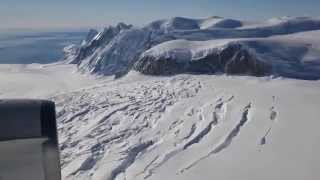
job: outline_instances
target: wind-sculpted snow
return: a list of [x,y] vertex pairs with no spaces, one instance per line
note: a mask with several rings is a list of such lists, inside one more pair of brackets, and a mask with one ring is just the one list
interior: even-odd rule
[[112,180],[116,178],[119,174],[124,173],[125,173],[126,169],[132,164],[133,164],[138,154],[142,152],[142,151],[146,149],[154,143],[152,141],[148,141],[150,142],[143,143],[136,146],[128,150],[126,159],[116,168],[112,171],[110,177],[106,178],[109,180]]
[[[58,106],[63,104],[69,106],[65,106],[58,112],[59,126],[59,132],[61,136],[62,164],[64,169],[67,171],[66,177],[81,176],[88,176],[86,170],[104,166],[100,164],[110,158],[106,155],[110,153],[114,156],[118,156],[120,164],[110,172],[107,179],[115,179],[119,174],[124,173],[127,168],[139,157],[140,151],[145,150],[160,139],[148,137],[143,140],[142,132],[155,128],[161,120],[161,115],[164,113],[180,99],[195,96],[199,90],[198,84],[191,83],[183,89],[174,89],[179,88],[179,84],[176,84],[172,87],[167,84],[163,81],[156,82],[151,86],[140,84],[136,87],[123,91],[120,85],[116,88],[108,90],[100,87],[98,91],[94,90],[76,92],[67,96],[65,95],[58,96],[54,98],[58,103]],[[116,147],[113,153],[108,151]],[[80,150],[75,153],[74,149]],[[78,162],[78,158],[83,159]],[[127,158],[122,157],[127,155]],[[140,141],[143,141],[141,145]],[[75,165],[74,163],[80,163]]]
[[[320,150],[318,139],[320,90],[318,81],[305,81],[320,79],[320,20],[315,18],[277,18],[259,23],[254,23],[218,17],[202,19],[176,18],[156,21],[142,28],[135,27],[121,23],[115,27],[109,27],[100,32],[91,31],[80,46],[71,46],[65,49],[68,61],[77,64],[81,71],[107,75],[114,75],[118,78],[112,81],[112,76],[100,77],[99,84],[70,92],[57,94],[52,98],[57,104],[58,129],[62,163],[62,172],[64,180],[89,180],[148,179],[152,180],[167,179],[187,180],[196,179],[259,179],[263,180],[276,179],[317,179],[320,175],[318,170],[320,158],[314,155]],[[221,73],[229,74],[243,76],[226,76]],[[297,79],[279,78],[279,76],[293,78]],[[248,77],[253,76],[269,76],[267,77]]]
[[[288,179],[292,180],[313,179],[320,177],[319,167],[320,157],[315,154],[320,151],[319,138],[319,118],[320,86],[319,81],[313,81],[268,77],[209,75],[196,75],[184,74],[163,77],[142,75],[134,71],[121,78],[84,76],[70,71],[75,65],[58,64],[42,65],[1,65],[0,95],[4,98],[18,97],[49,98],[56,102],[62,173],[64,180],[148,179],[152,180],[169,179],[186,180],[201,179],[205,180],[214,179],[224,180],[235,179]],[[315,46],[314,33],[289,39],[302,43],[301,38]],[[307,61],[314,58],[314,50],[303,57]]]
[[[253,79],[246,77],[230,77],[206,75],[180,75],[165,77],[150,77],[131,72],[126,76],[120,79],[108,82],[92,87],[64,94],[57,95],[52,98],[57,104],[59,140],[61,149],[62,171],[64,179],[91,179],[95,180],[106,179],[190,179],[212,177],[229,178],[218,173],[215,168],[240,168],[239,164],[245,156],[253,166],[260,167],[259,163],[265,164],[275,156],[280,166],[287,158],[280,158],[284,154],[297,157],[296,151],[284,151],[280,149],[288,146],[287,142],[281,145],[277,137],[284,141],[288,141],[282,131],[283,123],[296,129],[295,125],[301,120],[294,117],[301,112],[292,110],[300,107],[299,103],[295,103],[301,98],[309,98],[310,92],[319,93],[314,84],[298,87],[306,89],[295,90],[291,84],[290,92],[283,90],[292,81],[273,80],[269,82],[268,78]],[[300,106],[311,108],[312,104],[306,103]],[[221,158],[226,161],[223,166],[219,166]],[[313,123],[317,120],[311,117],[309,123]],[[301,163],[300,170],[307,171]],[[209,171],[206,167],[216,167]],[[289,120],[286,111],[291,113]],[[251,171],[255,168],[250,167],[246,171]],[[253,157],[246,157],[247,152]],[[271,172],[277,167],[270,167]],[[297,134],[295,129],[292,133]]]
[[[266,38],[278,35],[285,35],[295,33],[320,29],[320,20],[316,18],[301,17],[295,18],[281,18],[273,19],[263,22],[255,23],[217,17],[212,17],[204,19],[194,19],[188,18],[176,17],[174,18],[155,21],[143,27],[135,27],[121,23],[114,27],[110,26],[97,34],[92,29],[89,33],[87,38],[83,42],[80,47],[71,53],[67,51],[65,59],[72,63],[78,64],[80,70],[84,72],[97,73],[97,74],[122,76],[132,69],[134,63],[140,59],[141,55],[151,48],[160,45],[164,46],[163,43],[174,40],[205,41],[206,50],[208,57],[213,50],[211,48],[216,42],[208,46],[208,41],[213,40],[237,41],[241,38]],[[293,62],[301,57],[288,54],[284,54],[283,58],[292,60]],[[293,66],[289,65],[289,71],[287,67],[284,73],[279,73],[293,75],[289,72],[295,71],[296,65]],[[182,59],[188,54],[179,51],[175,51],[176,57]],[[199,72],[203,72],[202,67],[194,67]],[[268,64],[277,64],[274,60]],[[261,59],[264,61],[270,61],[270,59]],[[255,50],[257,47],[248,46]],[[198,51],[191,47],[191,51]],[[299,75],[296,77],[300,78],[304,75]],[[181,47],[181,51],[185,49]],[[253,56],[256,54],[250,54]]]

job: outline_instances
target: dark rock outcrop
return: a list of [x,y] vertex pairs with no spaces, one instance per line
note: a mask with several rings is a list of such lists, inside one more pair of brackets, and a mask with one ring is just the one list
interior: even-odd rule
[[219,28],[237,28],[242,26],[242,25],[241,21],[230,19],[226,19],[222,20],[214,25],[214,27]]
[[98,31],[94,29],[90,29],[83,43],[86,43],[91,41],[99,32]]
[[143,56],[136,62],[133,68],[138,71],[144,74],[151,75],[172,75],[181,73],[204,74],[211,74],[219,72],[230,74],[240,74],[257,76],[261,76],[265,75],[270,74],[272,69],[271,65],[264,62],[260,60],[256,57],[250,53],[248,49],[239,44],[233,44],[227,46],[221,50],[212,53],[201,59],[193,60],[177,61],[176,59],[168,58],[157,58],[149,55]]
[[259,60],[255,57],[249,54],[250,53],[246,50],[240,49],[242,50],[236,51],[235,50],[233,57],[227,61],[227,62],[224,67],[224,72],[228,74],[244,74],[258,76],[262,76],[268,74],[271,70],[271,66],[268,64],[264,62]]
[[69,63],[73,64],[80,64],[83,59],[93,54],[96,49],[102,47],[106,44],[107,44],[117,35],[123,30],[129,29],[133,26],[131,25],[127,25],[123,23],[119,23],[116,27],[110,26],[104,29],[103,31],[99,33],[94,30],[90,30],[85,41],[81,46],[78,51],[78,53],[74,60]]
[[[236,44],[239,38],[261,38],[276,35],[280,35],[320,29],[320,19],[304,17],[298,18],[280,18],[271,20],[252,26],[244,26],[240,28],[244,23],[241,21],[216,17],[212,17],[205,19],[195,19],[176,17],[174,18],[155,21],[143,27],[135,27],[121,23],[113,27],[111,26],[98,33],[92,29],[81,45],[65,48],[66,55],[65,60],[70,63],[77,64],[80,71],[83,72],[94,73],[102,75],[115,75],[120,78],[133,68],[146,74],[150,74],[159,75],[163,74],[192,73],[204,73],[209,74],[217,72],[224,72],[230,74],[250,74],[258,76],[271,73],[271,63],[272,65],[272,74],[281,76],[305,79],[306,78],[311,79],[320,78],[319,67],[309,62],[303,62],[303,58],[309,48],[305,47],[296,51],[294,47],[283,42],[279,43],[256,40],[244,43],[247,49],[237,45],[230,45],[221,50],[216,51],[197,59],[185,58],[185,61],[181,61],[173,57],[143,56],[146,51],[165,42],[176,40],[199,41],[205,41],[217,39],[235,39]],[[278,49],[277,43],[286,50]],[[253,49],[255,53],[248,52],[248,49]],[[259,59],[254,55],[256,54],[262,59]],[[268,62],[260,61],[268,59]],[[181,60],[185,57],[179,57]]]

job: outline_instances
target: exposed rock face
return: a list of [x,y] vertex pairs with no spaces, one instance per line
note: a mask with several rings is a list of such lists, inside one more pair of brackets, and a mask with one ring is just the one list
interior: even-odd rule
[[228,74],[244,74],[258,76],[262,76],[267,74],[270,73],[271,69],[271,65],[270,65],[259,60],[255,57],[249,54],[250,53],[246,50],[240,49],[239,51],[235,51],[233,57],[227,61],[227,62],[224,67],[224,72]]
[[144,74],[153,75],[169,75],[181,73],[184,71],[185,65],[186,64],[179,63],[176,61],[172,59],[166,59],[164,58],[158,59],[154,57],[150,56],[145,56],[136,62],[134,66],[134,69]]
[[106,28],[101,32],[99,33],[95,30],[90,30],[86,38],[82,43],[81,47],[79,48],[77,56],[69,63],[76,64],[80,64],[82,60],[89,56],[93,54],[97,48],[100,48],[107,44],[116,36],[123,30],[129,29],[133,26],[131,25],[127,25],[123,23],[119,23],[118,25],[114,27],[110,26]]
[[130,70],[132,66],[136,59],[138,59],[139,55],[148,48],[149,36],[150,36],[148,32],[140,29],[132,28],[130,29],[124,30],[120,32],[106,44],[102,46],[96,51],[93,52],[89,57],[84,59],[79,66],[80,69],[87,72],[105,75],[115,75],[119,76],[119,74],[124,74]]
[[98,31],[94,29],[90,29],[85,39],[82,43],[83,44],[90,42],[98,33],[99,35],[99,32]]
[[79,48],[80,47],[74,44],[70,45],[69,45],[63,48],[64,57],[63,60],[67,62],[72,64],[72,63],[77,55],[78,55]]
[[200,28],[197,22],[191,19],[179,17],[175,17],[166,22],[162,25],[165,29],[170,30],[187,30],[198,29]]
[[248,75],[259,76],[266,75],[270,73],[272,69],[270,65],[260,60],[249,52],[250,51],[239,44],[233,44],[227,46],[220,51],[216,51],[200,59],[193,60],[179,61],[175,59],[149,56],[143,56],[134,64],[134,69],[144,74],[153,75],[171,75],[181,73],[211,74],[218,72],[223,72],[229,74],[244,74]]
[[214,27],[219,28],[237,28],[242,26],[242,25],[241,21],[230,19],[224,19],[220,21],[215,24]]
[[[247,45],[257,52],[252,54],[246,50],[240,51],[236,45],[227,47],[221,51],[205,53],[206,55],[194,58],[186,58],[179,55],[186,55],[182,53],[175,54],[180,58],[169,56],[141,56],[147,51],[159,45],[176,40],[183,40],[196,42],[203,41],[205,47],[206,41],[225,39],[234,39],[239,42],[239,38],[261,38],[273,36],[320,29],[320,19],[314,18],[279,18],[256,24],[250,25],[244,21],[214,17],[203,19],[194,19],[177,17],[173,18],[155,21],[143,27],[135,27],[121,23],[114,27],[110,26],[99,32],[91,30],[85,40],[79,46],[69,47],[65,49],[66,55],[65,59],[70,63],[77,64],[81,72],[97,73],[103,75],[111,75],[122,76],[132,69],[133,65],[141,72],[146,71],[150,74],[174,74],[180,72],[205,73],[224,72],[231,74],[250,74],[259,75],[269,71],[270,66],[260,60],[269,60],[268,64],[273,64],[273,70],[278,75],[297,77],[313,76],[314,72],[318,72],[318,67],[317,69],[310,65],[299,62],[304,57],[295,55],[298,54],[302,55],[307,53],[300,52],[296,53],[278,53],[272,44],[270,48],[264,49],[258,44]],[[306,66],[314,71],[309,73],[305,68]],[[187,63],[178,59],[187,59]],[[261,59],[256,59],[256,53]],[[186,48],[190,52],[195,50]],[[159,69],[159,67],[164,67],[167,69]],[[176,50],[182,49],[175,46]],[[291,52],[291,48],[285,48]],[[207,49],[210,51],[212,45]],[[174,67],[167,67],[172,64]]]

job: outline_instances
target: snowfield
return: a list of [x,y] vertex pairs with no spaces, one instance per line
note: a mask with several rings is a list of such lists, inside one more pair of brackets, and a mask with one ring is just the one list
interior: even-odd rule
[[77,69],[74,65],[70,65],[63,63],[58,63],[54,64],[45,65],[37,64],[23,64],[19,65],[5,64],[0,64],[0,98],[26,98],[30,97],[35,98],[43,98],[60,93],[65,93],[74,90],[76,90],[82,87],[96,84],[94,76],[90,76],[80,75],[77,73]]
[[[69,46],[64,49],[66,56],[64,62],[46,65],[33,64],[29,65],[0,65],[0,98],[47,98],[56,102],[62,174],[64,180],[153,180],[170,179],[181,180],[210,179],[227,180],[233,179],[242,180],[258,179],[263,180],[314,180],[320,177],[320,158],[317,154],[320,150],[320,110],[320,18],[276,18],[263,22],[254,23],[216,17],[205,19],[174,18],[156,21],[142,28],[137,28],[121,23],[114,27],[109,27],[100,32],[92,30],[81,44]],[[165,68],[176,70],[171,74],[165,74]],[[193,73],[190,69],[201,73]]]
[[[89,77],[74,73],[67,73],[75,66],[58,64],[42,67],[35,65],[23,67],[16,65],[1,65],[1,97],[33,97],[50,98],[56,102],[63,177],[67,180],[72,179],[102,179],[202,179],[297,179],[315,179],[320,176],[319,168],[320,158],[316,155],[320,148],[320,134],[318,130],[319,123],[320,89],[319,81],[309,81],[281,78],[214,75],[181,75],[166,77],[155,77],[142,75],[136,72],[131,72],[126,76],[118,80],[111,80],[107,77],[103,78]],[[9,80],[16,83],[10,85]]]
[[266,179],[288,179],[292,180],[305,179],[314,179],[320,176],[318,169],[320,159],[316,154],[320,149],[318,125],[319,119],[320,85],[318,81],[300,81],[285,79],[277,79],[244,77],[179,75],[172,77],[148,77],[132,73],[127,77],[118,81],[108,83],[101,87],[53,97],[58,106],[59,129],[62,154],[63,175],[65,179],[184,179]]

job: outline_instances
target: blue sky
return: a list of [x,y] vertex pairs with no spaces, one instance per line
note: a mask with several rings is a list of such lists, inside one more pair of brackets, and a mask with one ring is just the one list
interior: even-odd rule
[[320,0],[113,0],[115,1],[107,0],[1,0],[0,5],[0,29],[17,28],[73,28],[102,26],[110,24],[114,24],[120,21],[140,25],[145,24],[153,20],[177,16],[201,18],[215,15],[226,17],[251,20],[267,19],[271,17],[286,16],[320,16],[319,8],[320,4]]

